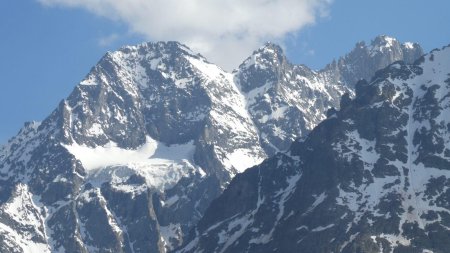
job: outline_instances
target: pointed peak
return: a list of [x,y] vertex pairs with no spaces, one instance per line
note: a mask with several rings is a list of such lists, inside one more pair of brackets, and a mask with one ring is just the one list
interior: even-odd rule
[[112,58],[110,57],[116,56],[127,55],[149,55],[157,57],[164,56],[190,56],[196,58],[201,58],[207,60],[202,55],[193,51],[186,45],[176,41],[158,41],[156,42],[146,42],[135,45],[131,45],[124,46],[115,51],[106,53],[106,56]]
[[421,55],[425,53],[424,52],[423,49],[419,43],[411,42],[405,42],[401,44],[402,50],[405,52],[416,52]]
[[185,45],[179,42],[175,41],[158,41],[154,42],[145,42],[132,46],[128,45],[120,48],[119,51],[126,51],[144,49],[151,49],[156,50],[154,49],[165,50],[171,50],[169,49],[175,50],[179,49],[189,51],[191,51],[191,49]]
[[[106,53],[92,71],[99,66],[106,68],[114,68],[113,65],[117,64],[125,68],[129,68],[137,62],[146,62],[149,68],[153,70],[160,70],[169,71],[169,66],[172,66],[186,62],[189,58],[193,58],[210,63],[207,59],[199,53],[193,51],[187,46],[181,43],[174,41],[160,41],[156,42],[146,42],[135,45],[124,46],[114,51]],[[89,78],[81,82],[88,85],[93,83]]]
[[370,50],[375,48],[379,49],[380,48],[384,48],[388,47],[389,48],[394,46],[399,43],[397,39],[396,38],[385,35],[378,35],[370,41],[370,44],[366,43],[366,41],[360,41],[356,43],[354,51],[355,50],[363,50],[368,49]]
[[262,47],[260,47],[258,51],[263,51],[272,50],[276,52],[283,53],[283,51],[281,47],[280,45],[279,47],[279,45],[269,41],[265,43],[264,44]]
[[421,46],[417,43],[411,42],[406,42],[401,44],[403,48],[404,47],[406,49],[410,49],[410,50],[414,49],[418,47],[419,47]]
[[391,47],[394,46],[395,43],[398,43],[398,41],[396,38],[385,35],[380,35],[376,37],[371,41],[371,45],[374,46],[380,45],[381,46],[387,46]]
[[370,46],[367,47],[370,56],[373,56],[382,54],[386,54],[386,53],[390,55],[395,53],[396,52],[402,51],[401,45],[399,41],[396,38],[385,35],[379,35],[372,40]]
[[253,54],[246,59],[239,67],[239,69],[247,69],[252,66],[258,69],[264,69],[276,67],[281,65],[287,61],[282,48],[278,45],[274,43],[270,42],[266,42],[263,46],[253,52]]
[[270,42],[266,42],[263,46],[253,52],[253,55],[260,55],[265,56],[266,59],[268,57],[273,58],[278,58],[280,59],[284,57],[284,53],[282,47],[277,44]]

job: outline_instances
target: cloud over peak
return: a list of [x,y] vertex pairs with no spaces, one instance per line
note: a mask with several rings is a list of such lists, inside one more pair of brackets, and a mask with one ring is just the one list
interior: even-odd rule
[[218,64],[229,70],[237,66],[250,52],[269,40],[281,42],[286,35],[297,32],[305,26],[314,23],[317,17],[324,16],[332,0],[130,0],[126,1],[112,0],[37,0],[43,4],[49,6],[62,6],[74,8],[83,8],[95,14],[112,20],[126,23],[133,32],[144,35],[148,40],[176,40],[186,44],[190,47],[206,56],[209,60]]

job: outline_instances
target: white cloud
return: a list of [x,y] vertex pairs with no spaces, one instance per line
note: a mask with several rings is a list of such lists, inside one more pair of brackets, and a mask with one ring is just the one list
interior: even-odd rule
[[102,37],[98,39],[98,45],[102,47],[106,47],[111,45],[112,44],[118,39],[119,39],[119,35],[115,33],[109,35],[108,36]]
[[282,42],[286,35],[297,32],[305,26],[314,23],[317,17],[323,17],[329,14],[327,8],[333,0],[130,0],[126,1],[120,0],[37,0],[43,4],[50,6],[56,5],[77,8],[83,8],[98,15],[117,21],[125,22],[133,32],[142,34],[150,40],[175,40],[186,44],[194,50],[199,52],[206,56],[210,61],[215,62],[229,70],[236,66],[247,56],[266,41]]

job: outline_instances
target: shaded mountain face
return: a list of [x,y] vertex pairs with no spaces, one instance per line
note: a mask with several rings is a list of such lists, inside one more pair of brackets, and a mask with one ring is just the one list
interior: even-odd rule
[[[307,135],[325,116],[325,112],[331,107],[339,107],[339,97],[345,93],[354,94],[353,85],[344,83],[336,74],[310,70],[305,66],[289,64],[278,45],[268,44],[256,51],[234,73],[227,73],[181,44],[174,42],[158,42],[126,47],[105,55],[68,97],[42,122],[30,122],[0,150],[0,252],[167,252],[182,244],[186,234],[202,216],[213,199],[220,195],[233,177],[281,150],[287,149],[294,139]],[[355,73],[354,80],[363,77]]]
[[430,52],[414,64],[396,63],[376,73],[371,82],[360,81],[356,86],[356,95],[354,99],[344,96],[341,101],[341,107],[320,124],[303,140],[295,141],[289,151],[277,155],[235,177],[222,195],[211,204],[180,252],[363,252],[367,253],[384,252],[449,252],[450,190],[450,46]]

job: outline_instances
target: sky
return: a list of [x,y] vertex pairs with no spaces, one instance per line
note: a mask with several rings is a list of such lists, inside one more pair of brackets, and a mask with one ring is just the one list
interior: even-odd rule
[[0,0],[0,145],[16,134],[26,121],[41,121],[53,111],[61,100],[68,96],[75,86],[107,51],[112,51],[124,45],[132,45],[146,41],[173,40],[181,41],[207,57],[211,61],[228,70],[232,69],[266,41],[271,41],[282,45],[289,60],[294,63],[307,65],[314,69],[320,69],[333,60],[348,53],[358,41],[369,41],[376,36],[383,34],[394,37],[403,42],[410,41],[420,43],[426,52],[450,44],[449,15],[450,1],[446,0],[300,0],[229,0],[215,1],[193,0],[135,0],[131,1],[107,0]]

